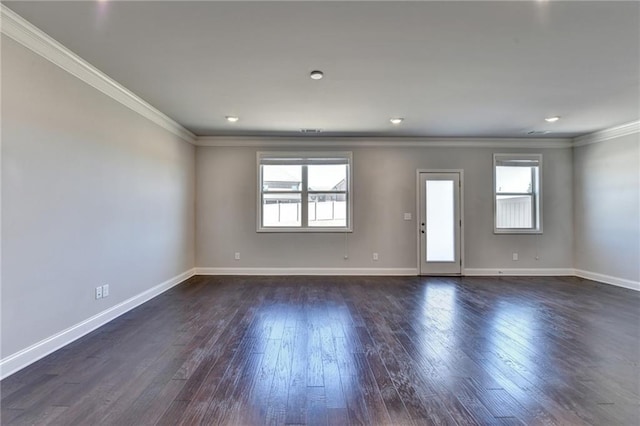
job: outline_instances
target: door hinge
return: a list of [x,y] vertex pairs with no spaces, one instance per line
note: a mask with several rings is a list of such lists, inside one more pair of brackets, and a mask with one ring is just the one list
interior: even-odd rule
[[460,219],[459,221],[459,225],[461,228],[462,224],[462,222]]

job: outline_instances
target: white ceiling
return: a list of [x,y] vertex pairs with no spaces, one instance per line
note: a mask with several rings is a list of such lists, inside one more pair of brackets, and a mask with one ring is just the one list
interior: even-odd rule
[[[321,128],[324,136],[385,136],[520,137],[532,130],[549,132],[546,137],[572,137],[640,119],[640,2],[567,2],[545,1],[515,2],[215,2],[150,2],[146,1],[8,2],[4,4],[197,135],[298,135],[301,128]],[[309,80],[308,73],[316,68],[325,71],[324,80]],[[398,116],[406,118],[401,126],[391,126],[388,118]],[[239,115],[240,121],[232,125],[224,120],[225,115]],[[557,115],[563,118],[551,125],[542,118]]]

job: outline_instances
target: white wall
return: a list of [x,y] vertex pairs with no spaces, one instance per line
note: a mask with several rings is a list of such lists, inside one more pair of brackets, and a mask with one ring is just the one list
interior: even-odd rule
[[637,133],[601,142],[574,148],[574,191],[575,267],[579,270],[637,283],[640,282],[640,134]]
[[[570,148],[562,149],[519,150],[519,152],[541,152],[543,156],[544,235],[493,235],[492,156],[494,152],[518,152],[513,150],[482,148],[387,148],[360,147],[353,149],[353,169],[354,233],[348,234],[303,234],[256,233],[256,147],[198,147],[196,158],[196,239],[197,267],[213,268],[416,268],[416,170],[420,168],[449,169],[464,169],[465,189],[465,267],[473,268],[572,268],[572,154]],[[414,213],[414,221],[403,221],[403,212]],[[519,252],[520,261],[512,261],[512,252]],[[372,261],[372,252],[379,252],[379,261]],[[234,261],[234,252],[241,252],[241,260]],[[344,259],[346,237],[349,259]]]
[[[2,321],[2,358],[6,357],[194,267],[194,147],[86,84],[3,35],[2,40]],[[94,300],[94,286],[110,284],[110,298]]]

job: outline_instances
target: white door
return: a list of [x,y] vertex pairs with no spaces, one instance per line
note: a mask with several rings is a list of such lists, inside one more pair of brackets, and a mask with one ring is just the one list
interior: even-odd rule
[[419,177],[419,201],[420,263],[420,275],[452,275],[461,274],[461,229],[462,225],[460,212],[461,172],[420,172]]

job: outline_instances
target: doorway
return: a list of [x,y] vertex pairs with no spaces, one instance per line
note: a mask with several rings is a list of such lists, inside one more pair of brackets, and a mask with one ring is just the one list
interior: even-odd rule
[[418,170],[418,241],[419,269],[420,275],[460,275],[462,271],[462,230],[463,223],[461,214],[463,170]]

